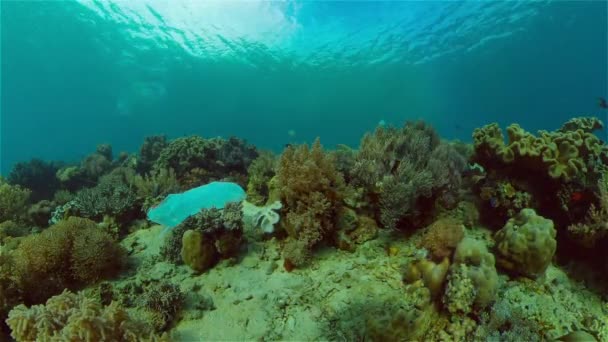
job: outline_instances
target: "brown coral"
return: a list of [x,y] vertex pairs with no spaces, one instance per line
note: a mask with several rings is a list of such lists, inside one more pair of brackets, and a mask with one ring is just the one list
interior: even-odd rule
[[110,277],[120,271],[124,262],[125,252],[108,234],[99,229],[93,221],[76,217],[72,217],[58,223],[39,234],[26,237],[14,252],[16,274],[25,296],[26,303],[39,303],[51,296],[60,292],[65,288],[74,289],[86,284],[92,283],[100,279]]
[[331,155],[324,153],[318,138],[310,149],[306,144],[296,147],[289,146],[282,154],[276,176],[276,184],[281,202],[286,213],[285,220],[282,221],[283,226],[291,238],[304,242],[305,247],[310,249],[318,242],[329,236],[335,229],[337,213],[341,206],[342,194],[344,183],[342,175],[335,168],[334,160]]
[[458,244],[464,236],[464,227],[461,222],[450,218],[443,218],[436,221],[428,227],[420,242],[419,246],[428,250],[434,260],[439,261],[446,257],[449,258]]

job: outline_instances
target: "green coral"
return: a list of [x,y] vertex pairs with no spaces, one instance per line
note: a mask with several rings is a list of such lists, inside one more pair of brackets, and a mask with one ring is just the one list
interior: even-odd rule
[[[454,282],[459,279],[462,281],[471,281],[475,292],[473,304],[473,309],[478,311],[484,309],[495,300],[496,295],[498,288],[498,275],[495,266],[495,258],[487,249],[486,245],[481,241],[466,236],[458,245],[454,254],[452,266],[450,268],[450,274],[460,273],[460,277],[452,276],[452,286],[467,288],[471,288]],[[447,303],[452,302],[452,299],[448,298]],[[460,298],[466,298],[466,296],[459,295]]]
[[495,234],[497,257],[497,263],[503,268],[516,274],[521,274],[531,278],[535,278],[543,274],[550,263],[555,252],[557,244],[556,239],[556,231],[551,220],[541,217],[532,209],[523,209],[518,215],[510,219],[504,227]]

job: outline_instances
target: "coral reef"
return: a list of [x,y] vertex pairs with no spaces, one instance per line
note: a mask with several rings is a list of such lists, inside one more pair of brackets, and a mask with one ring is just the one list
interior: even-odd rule
[[37,202],[46,199],[52,199],[54,193],[59,187],[59,181],[54,177],[59,167],[54,163],[50,163],[37,159],[33,159],[28,162],[19,162],[14,165],[7,178],[8,182],[28,189],[32,192],[31,195],[32,201]]
[[461,223],[454,219],[447,218],[443,218],[436,221],[428,227],[419,245],[420,247],[428,250],[431,254],[432,258],[438,261],[444,258],[451,258],[453,251],[464,236],[464,227]]
[[552,221],[537,215],[533,209],[523,209],[518,215],[510,219],[504,227],[495,234],[498,265],[512,273],[519,274],[529,277],[535,278],[543,274],[550,263],[556,250],[556,233]]
[[[364,136],[357,150],[340,144],[334,151],[323,149],[318,139],[311,145],[287,145],[280,155],[258,151],[240,139],[184,137],[169,141],[163,136],[147,137],[137,154],[122,153],[115,159],[110,145],[103,144],[75,165],[30,161],[15,168],[12,182],[0,179],[0,322],[0,340],[35,341],[70,341],[215,340],[489,341],[608,340],[608,307],[606,303],[606,248],[608,244],[608,148],[592,132],[604,126],[597,118],[574,118],[555,131],[532,134],[513,124],[507,129],[507,142],[496,124],[476,129],[473,144],[442,141],[432,127],[422,122],[408,122],[402,128],[383,125]],[[183,196],[216,179],[236,189],[234,199],[223,189]],[[194,210],[172,210],[171,197],[184,199],[179,205],[193,204]],[[149,213],[164,207],[163,221]],[[39,181],[44,173],[51,180],[47,188]]]
[[166,331],[171,325],[177,317],[181,310],[184,302],[184,294],[180,291],[179,286],[164,281],[151,283],[144,287],[141,299],[142,305],[153,313],[153,318],[152,320],[155,331]]
[[291,239],[289,243],[290,247],[284,250],[285,259],[296,266],[301,266],[306,260],[299,257],[308,254],[304,251],[296,252],[296,248],[312,249],[316,244],[333,234],[336,227],[335,217],[342,205],[342,192],[345,185],[342,174],[337,171],[332,157],[324,152],[318,138],[310,148],[306,144],[297,147],[289,146],[282,153],[277,171],[276,182],[278,197],[283,205],[284,219],[281,223]]
[[[465,287],[470,289],[474,289],[474,299],[472,302],[472,309],[477,310],[482,310],[492,303],[496,297],[498,286],[498,275],[495,266],[495,260],[494,255],[489,252],[485,244],[481,241],[466,236],[458,245],[454,254],[452,266],[450,268],[450,284],[448,288],[458,287],[459,288]],[[448,298],[449,305],[456,305],[461,307],[465,304],[456,304],[452,302],[453,298]],[[466,295],[458,295],[457,299],[469,301]],[[462,292],[462,290],[451,292],[454,293]],[[470,281],[473,286],[466,284]],[[451,275],[458,272],[458,276]]]
[[27,204],[29,200],[31,192],[29,189],[25,189],[18,185],[12,185],[8,183],[0,176],[0,223],[8,220],[19,221],[23,220],[27,209]]
[[135,189],[129,184],[128,178],[131,171],[119,168],[111,173],[102,177],[96,187],[84,189],[78,192],[74,200],[73,205],[77,215],[99,221],[106,215],[111,217],[120,222],[125,222],[134,218],[141,216],[141,204],[137,196]]
[[143,340],[154,341],[161,341],[160,337],[154,334],[150,326],[145,321],[141,321],[130,315],[126,310],[115,303],[105,306],[81,293],[75,294],[65,290],[63,293],[48,299],[45,305],[35,305],[29,308],[24,305],[20,305],[11,310],[7,323],[12,330],[11,335],[16,341],[44,341],[48,340],[59,341],[139,341]]
[[[559,179],[567,181],[583,175],[588,172],[597,172],[596,162],[600,161],[605,164],[608,160],[608,149],[596,136],[591,133],[592,128],[602,128],[601,122],[596,119],[582,118],[577,121],[570,121],[554,132],[540,131],[537,136],[525,131],[517,124],[510,125],[507,129],[508,143],[504,142],[503,134],[497,124],[491,124],[475,130],[473,134],[475,149],[475,156],[474,161],[487,168],[501,165],[515,166],[519,172],[531,171],[545,175],[553,179]],[[588,122],[594,122],[591,124],[584,124]]]
[[184,262],[195,271],[200,273],[213,266],[219,259],[232,257],[236,255],[243,240],[243,216],[241,203],[230,202],[222,209],[211,208],[202,210],[197,214],[190,217],[173,229],[166,239],[161,250],[163,257],[174,263]]
[[418,200],[435,196],[457,197],[457,191],[461,182],[461,173],[466,169],[466,161],[452,145],[440,142],[439,136],[431,127],[421,122],[409,122],[402,128],[380,126],[371,134],[366,134],[362,141],[349,177],[354,185],[365,189],[368,200],[375,209],[375,214],[385,228],[393,229],[402,225],[405,219],[413,220],[411,216],[421,216]]
[[162,151],[168,144],[167,139],[165,135],[157,135],[153,136],[144,137],[144,141],[140,148],[139,153],[139,157],[137,160],[137,169],[138,173],[143,174],[150,172],[154,164],[159,157]]
[[[207,183],[224,178],[231,173],[240,174],[246,174],[247,169],[258,154],[255,148],[242,140],[232,137],[227,140],[220,138],[204,139],[197,136],[193,136],[174,139],[161,152],[154,165],[154,169],[173,169],[180,183],[187,188]],[[196,177],[192,177],[188,180],[191,173],[196,173]]]
[[268,184],[275,174],[276,164],[276,157],[270,152],[262,151],[258,157],[252,162],[247,171],[248,178],[247,189],[247,197],[249,202],[255,205],[260,206],[267,204],[270,190]]
[[15,273],[26,302],[35,304],[42,302],[51,296],[59,293],[64,289],[76,289],[84,285],[93,283],[101,279],[111,277],[119,273],[124,265],[125,251],[108,235],[98,228],[94,222],[83,218],[72,217],[58,223],[38,234],[25,237],[13,253],[15,265]]

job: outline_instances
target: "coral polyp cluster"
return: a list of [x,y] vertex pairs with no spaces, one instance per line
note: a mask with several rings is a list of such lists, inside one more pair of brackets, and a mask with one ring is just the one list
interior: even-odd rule
[[474,130],[472,144],[442,140],[433,127],[421,121],[407,122],[401,127],[382,125],[364,135],[357,149],[342,145],[332,150],[322,146],[320,138],[309,144],[289,144],[279,154],[259,150],[239,138],[147,137],[138,152],[114,154],[110,145],[102,144],[76,164],[37,160],[17,163],[7,179],[0,178],[0,314],[3,336],[20,341],[47,340],[295,340],[431,340],[435,341],[522,340],[608,340],[608,283],[605,251],[608,245],[608,148],[594,132],[604,126],[598,118],[573,118],[557,130],[531,133],[514,123],[504,131],[495,123]]

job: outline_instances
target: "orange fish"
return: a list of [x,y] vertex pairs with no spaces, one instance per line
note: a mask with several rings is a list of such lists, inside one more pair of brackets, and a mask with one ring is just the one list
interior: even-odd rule
[[580,201],[584,199],[584,194],[582,192],[578,191],[571,193],[571,200],[572,202],[576,202]]

